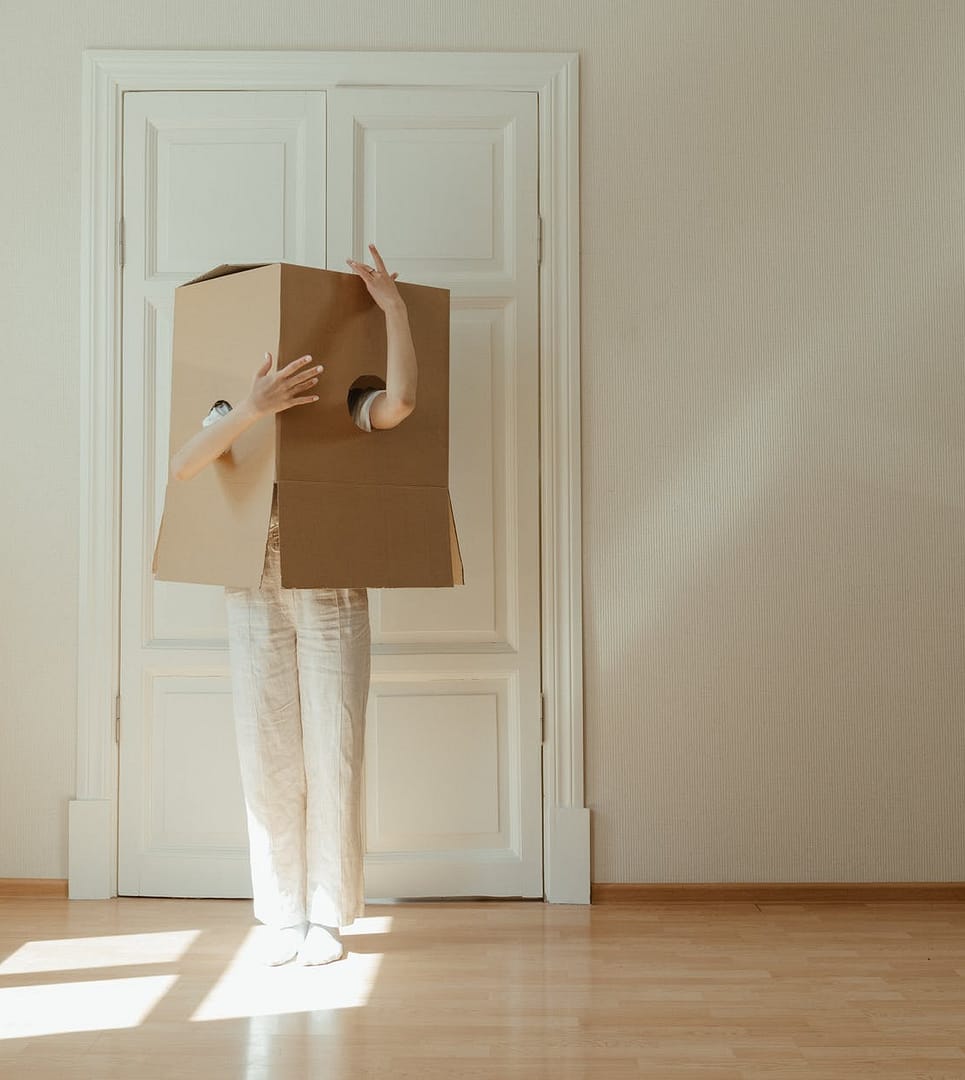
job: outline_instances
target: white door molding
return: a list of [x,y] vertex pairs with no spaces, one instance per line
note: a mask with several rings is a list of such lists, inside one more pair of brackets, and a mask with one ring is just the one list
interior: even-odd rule
[[578,53],[378,52],[211,52],[86,50],[83,55],[82,134],[80,452],[77,746],[76,797],[69,812],[69,897],[75,899],[117,896],[117,728],[115,708],[118,683],[120,468],[120,219],[123,94],[134,90],[323,90],[349,86],[440,87],[537,92],[539,103],[539,203],[543,229],[540,292],[541,655],[545,713],[543,770],[544,892],[548,902],[589,904],[589,811],[584,807],[580,400],[579,153]]

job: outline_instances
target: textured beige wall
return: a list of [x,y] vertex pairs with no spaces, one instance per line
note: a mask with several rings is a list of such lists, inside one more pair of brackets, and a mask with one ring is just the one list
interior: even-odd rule
[[0,876],[66,877],[66,805],[74,793],[76,598],[80,52],[84,47],[579,50],[582,58],[582,213],[587,800],[592,811],[593,881],[965,879],[963,465],[965,434],[965,4],[908,3],[523,0],[415,0],[289,3],[3,0],[0,202],[0,317],[5,355],[0,410],[3,595],[0,631]]

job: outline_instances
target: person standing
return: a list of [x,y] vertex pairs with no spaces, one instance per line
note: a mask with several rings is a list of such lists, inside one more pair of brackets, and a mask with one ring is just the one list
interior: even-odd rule
[[[280,537],[276,486],[273,495],[262,582],[254,588],[225,587],[234,717],[248,830],[255,917],[269,929],[264,958],[272,966],[296,958],[307,964],[325,964],[345,954],[338,932],[364,914],[363,839],[361,827],[361,789],[365,724],[371,664],[368,594],[365,588],[284,588],[280,579]],[[325,369],[308,354],[276,369],[268,352],[244,401],[235,406],[223,400],[214,403],[202,426],[171,458],[171,477],[185,482],[229,449],[236,438],[263,417],[318,400],[312,391]],[[416,404],[417,364],[406,306],[375,245],[369,245],[375,265],[346,260],[385,314],[387,342],[386,388],[356,392],[349,403],[356,425],[366,431],[393,428],[411,414]]]

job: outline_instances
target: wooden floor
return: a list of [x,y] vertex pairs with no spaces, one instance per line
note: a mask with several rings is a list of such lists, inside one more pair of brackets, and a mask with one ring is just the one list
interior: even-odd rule
[[529,902],[452,902],[375,905],[343,935],[347,957],[325,967],[262,967],[255,957],[262,931],[253,920],[250,901],[119,899],[104,901],[0,899],[0,1077],[102,1080],[247,1080],[409,1078],[413,1080],[693,1078],[704,1080],[832,1080],[838,1078],[965,1079],[965,905],[961,903],[698,903],[566,906]]

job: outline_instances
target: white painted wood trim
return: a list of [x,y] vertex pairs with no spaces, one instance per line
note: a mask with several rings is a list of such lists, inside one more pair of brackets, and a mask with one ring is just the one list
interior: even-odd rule
[[[589,904],[589,811],[584,807],[580,399],[579,163],[579,57],[577,53],[387,52],[250,52],[86,50],[83,55],[82,124],[80,454],[77,747],[76,802],[108,802],[111,808],[70,806],[70,895],[104,898],[116,895],[117,772],[114,701],[118,680],[119,586],[120,276],[116,255],[121,179],[123,93],[138,90],[322,90],[343,86],[440,86],[537,92],[539,98],[540,210],[544,222],[540,292],[542,669],[546,708],[544,752],[544,891],[549,902]],[[76,883],[74,868],[86,864],[100,869]]]
[[111,881],[111,861],[113,857],[113,845],[111,841],[111,825],[114,818],[114,803],[111,799],[80,799],[71,801],[69,805],[69,844],[68,899],[104,899],[105,884]]
[[590,904],[589,811],[584,805],[581,446],[579,179],[579,101],[578,54],[572,54],[539,89],[540,153],[540,213],[544,221],[540,289],[540,400],[541,422],[540,451],[542,616],[542,678],[546,712],[544,760],[544,896],[551,902]]

